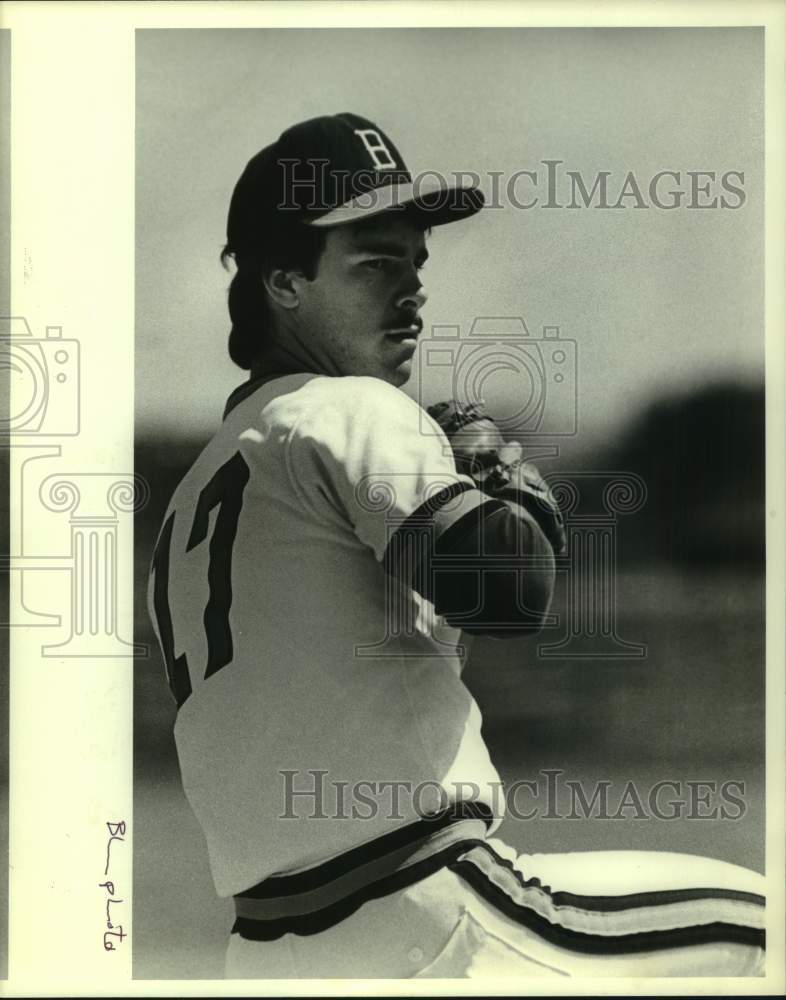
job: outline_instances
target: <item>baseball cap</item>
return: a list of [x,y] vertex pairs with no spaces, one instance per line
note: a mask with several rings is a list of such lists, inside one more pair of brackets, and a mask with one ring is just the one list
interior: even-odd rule
[[428,227],[465,219],[479,210],[484,202],[483,194],[474,183],[449,183],[434,172],[414,180],[398,149],[377,124],[348,112],[310,119],[286,129],[276,142],[264,148],[250,160],[233,190],[227,225],[227,249],[231,252],[253,251],[271,228],[291,220],[317,227],[343,225],[396,209],[422,214]]

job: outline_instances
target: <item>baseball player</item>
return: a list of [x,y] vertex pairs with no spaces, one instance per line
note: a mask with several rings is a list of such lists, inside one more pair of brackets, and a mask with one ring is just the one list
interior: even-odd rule
[[152,560],[149,605],[178,709],[175,735],[184,789],[204,833],[217,893],[234,898],[236,914],[225,965],[231,978],[756,975],[763,973],[762,877],[745,869],[704,858],[634,852],[519,855],[494,836],[505,813],[500,781],[483,741],[479,709],[462,681],[467,635],[524,643],[544,625],[564,536],[559,510],[541,477],[482,408],[450,401],[426,412],[400,389],[410,376],[426,299],[420,276],[431,228],[472,217],[484,202],[475,185],[415,184],[396,146],[375,123],[346,112],[298,123],[251,159],[236,186],[230,204],[226,250],[236,267],[229,294],[231,356],[251,377],[230,395],[219,430],[179,485],[168,508]]

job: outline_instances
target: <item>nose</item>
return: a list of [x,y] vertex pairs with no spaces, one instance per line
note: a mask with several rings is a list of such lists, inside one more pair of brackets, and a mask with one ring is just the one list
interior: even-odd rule
[[402,308],[415,311],[419,310],[425,303],[428,297],[423,287],[417,272],[413,270],[412,280],[408,285],[407,289],[400,293],[396,300],[396,305]]

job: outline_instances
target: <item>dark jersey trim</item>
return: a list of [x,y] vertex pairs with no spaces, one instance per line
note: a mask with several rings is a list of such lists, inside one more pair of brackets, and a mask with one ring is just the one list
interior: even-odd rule
[[308,375],[312,376],[316,373],[302,372],[289,372],[287,373],[268,373],[249,380],[236,387],[229,395],[223,413],[222,420],[226,419],[230,412],[238,405],[265,384],[279,379],[296,375]]
[[245,940],[262,941],[276,940],[288,932],[303,936],[313,935],[334,926],[354,913],[367,901],[384,897],[418,882],[446,866],[457,857],[483,841],[471,840],[460,842],[407,868],[401,870],[317,912],[298,916],[271,920],[258,920],[242,917],[237,918],[231,930]]
[[483,803],[463,802],[450,807],[441,813],[401,827],[306,871],[290,875],[272,876],[236,895],[241,898],[262,899],[293,895],[315,889],[332,881],[352,869],[383,857],[392,851],[417,842],[460,819],[483,819],[488,827],[493,821],[491,810]]
[[447,486],[432,496],[423,503],[407,518],[402,527],[415,526],[420,526],[425,522],[431,521],[437,512],[453,499],[463,493],[475,488],[471,483],[464,481],[458,481]]
[[[417,589],[416,582],[419,575],[418,569],[445,535],[462,534],[469,531],[478,510],[483,509],[489,504],[504,506],[500,502],[489,500],[463,515],[445,529],[439,538],[435,538],[434,519],[440,510],[461,494],[476,488],[468,482],[460,481],[448,486],[436,493],[412,512],[395,531],[388,544],[382,561],[383,567],[388,574],[397,578],[408,577],[403,581]],[[406,572],[402,567],[408,567]]]
[[245,399],[252,394],[266,382],[271,380],[270,376],[262,376],[245,382],[235,388],[230,394],[225,405],[222,420],[225,420],[231,411]]

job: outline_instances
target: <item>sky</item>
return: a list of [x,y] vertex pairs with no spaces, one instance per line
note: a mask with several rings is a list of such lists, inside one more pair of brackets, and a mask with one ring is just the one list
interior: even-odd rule
[[[501,208],[487,208],[470,220],[433,230],[423,281],[429,296],[417,369],[406,390],[427,403],[452,394],[449,370],[425,362],[434,327],[457,327],[463,352],[511,342],[511,323],[486,324],[485,341],[472,326],[476,317],[521,317],[529,332],[520,373],[511,366],[487,379],[482,389],[490,409],[513,413],[518,398],[543,395],[542,429],[568,428],[575,410],[576,431],[590,440],[617,433],[651,398],[718,380],[757,381],[763,379],[763,38],[760,29],[384,29],[141,30],[137,32],[136,201],[136,409],[138,430],[206,432],[217,426],[227,394],[247,377],[226,355],[228,274],[219,263],[230,193],[248,159],[293,123],[316,115],[352,111],[379,124],[398,147],[412,172],[474,170],[490,199],[494,172],[501,178]],[[569,170],[580,175],[587,189],[606,171],[609,204],[617,202],[629,171],[643,196],[628,195],[616,209],[588,208],[542,207],[548,197],[546,160],[558,160],[556,203],[570,203]],[[567,346],[560,389],[555,388],[551,344],[543,348],[543,327],[556,327]],[[677,171],[681,178],[662,177],[657,191],[664,205],[675,187],[685,192],[677,209],[654,207],[647,186],[659,171]],[[521,174],[513,192],[521,204],[539,195],[536,207],[518,208],[505,193],[511,176],[525,170],[537,173],[537,183]],[[691,196],[690,170],[715,172],[708,191]],[[731,207],[689,208],[719,197]],[[723,189],[720,178],[731,171],[727,182],[743,194]]]

